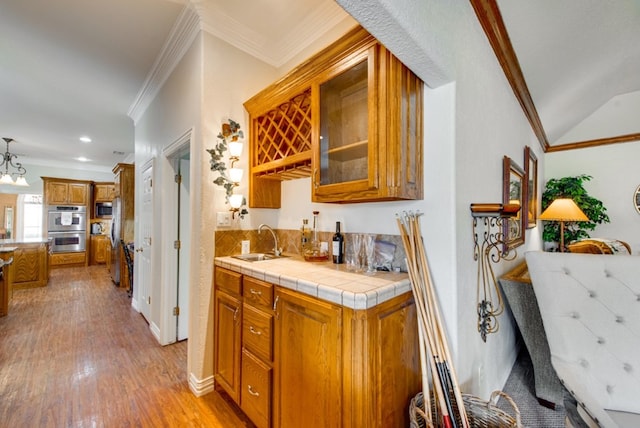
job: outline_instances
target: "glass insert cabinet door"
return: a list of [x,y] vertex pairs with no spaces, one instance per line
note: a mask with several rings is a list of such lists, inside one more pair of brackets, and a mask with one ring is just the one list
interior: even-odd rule
[[355,181],[365,181],[361,184],[366,186],[369,178],[369,60],[366,58],[359,63],[319,85],[319,168],[316,186],[328,186],[349,183],[352,187]]

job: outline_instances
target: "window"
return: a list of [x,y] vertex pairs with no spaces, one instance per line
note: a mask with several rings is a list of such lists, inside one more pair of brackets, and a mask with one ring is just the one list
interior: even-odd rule
[[23,239],[35,238],[39,238],[43,236],[42,229],[43,199],[43,195],[25,194],[22,201],[23,211]]

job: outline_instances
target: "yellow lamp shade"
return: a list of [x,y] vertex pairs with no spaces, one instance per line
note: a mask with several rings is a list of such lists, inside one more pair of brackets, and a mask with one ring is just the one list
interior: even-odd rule
[[571,198],[559,198],[554,200],[540,216],[540,220],[553,221],[589,221],[589,219]]

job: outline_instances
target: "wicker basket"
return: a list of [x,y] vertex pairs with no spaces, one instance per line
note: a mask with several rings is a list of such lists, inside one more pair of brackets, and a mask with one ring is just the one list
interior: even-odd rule
[[[488,403],[474,396],[466,394],[462,394],[463,400],[471,428],[522,428],[520,412],[517,406],[509,396],[501,391],[494,391]],[[424,399],[421,391],[411,400],[409,409],[410,417],[410,428],[427,428],[426,416],[423,410],[424,406]],[[515,418],[492,404],[498,395],[501,396],[513,407]],[[432,420],[437,421],[438,417],[434,415]],[[436,406],[432,405],[433,410]]]

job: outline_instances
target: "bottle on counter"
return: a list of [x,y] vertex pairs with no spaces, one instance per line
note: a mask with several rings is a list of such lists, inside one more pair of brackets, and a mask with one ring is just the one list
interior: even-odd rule
[[319,238],[318,230],[319,224],[318,215],[319,217],[319,211],[313,211],[313,228],[312,237],[307,250],[303,252],[305,260],[310,261],[324,261],[328,260],[328,248],[323,248]]
[[311,240],[310,231],[308,223],[308,219],[302,219],[303,223],[301,229],[301,247],[300,249],[302,256],[309,248]]
[[333,237],[332,242],[333,240],[332,246],[333,264],[340,264],[344,263],[344,259],[345,245],[344,236],[340,230],[340,224],[339,220],[336,224],[336,231]]

